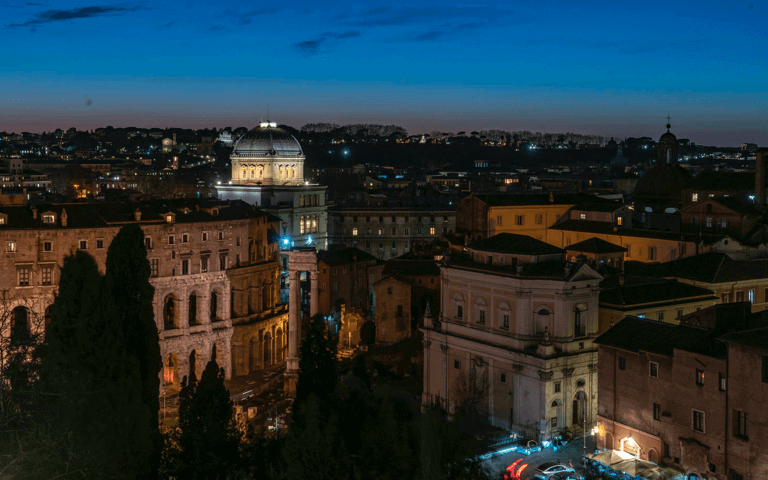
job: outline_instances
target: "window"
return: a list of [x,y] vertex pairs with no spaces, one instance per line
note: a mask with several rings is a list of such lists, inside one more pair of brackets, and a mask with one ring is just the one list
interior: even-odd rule
[[515,224],[519,226],[525,225],[524,224],[525,220],[525,216],[523,215],[516,215],[515,218]]
[[664,312],[658,312],[658,321],[663,322],[664,320]]
[[647,250],[648,260],[655,260],[657,259],[656,252],[657,247],[653,246],[648,248]]
[[223,236],[223,231],[219,231],[218,234],[218,240],[223,240],[224,234]]
[[730,303],[730,293],[723,293],[722,296],[722,303]]
[[501,373],[500,376],[500,383],[506,383],[506,373]]
[[50,267],[42,267],[41,272],[41,284],[44,285],[52,285],[52,273],[53,269]]
[[536,214],[535,217],[535,222],[537,225],[541,225],[543,222],[543,218],[542,214]]
[[692,202],[697,202],[698,200],[698,193],[693,193],[691,197]]
[[693,410],[693,424],[692,426],[693,430],[703,433],[705,432],[705,413],[701,411],[697,410]]
[[226,270],[227,266],[227,255],[225,254],[220,254],[219,256],[220,262],[220,266],[219,270],[222,271]]
[[658,363],[656,362],[649,362],[649,376],[654,378],[658,378]]
[[30,278],[30,269],[26,267],[23,267],[18,269],[18,285],[21,286],[29,286]]
[[554,391],[555,393],[559,393],[561,390],[561,382],[555,382],[554,385]]
[[679,318],[683,316],[683,309],[678,309],[677,312],[677,317],[675,318]]
[[617,225],[619,226],[623,226],[623,216],[618,216],[617,219]]
[[705,222],[706,220],[706,226],[707,228],[711,228],[712,226],[712,217],[706,217]]
[[182,259],[182,275],[188,275],[189,273],[189,261],[188,259],[184,259],[183,261]]
[[755,291],[754,289],[750,289],[749,291],[748,289],[748,300],[750,303],[754,303],[754,295]]
[[703,386],[704,384],[704,371],[697,368],[696,373],[696,385]]
[[176,243],[174,241],[174,236],[172,235],[171,234],[168,238],[168,244],[172,244]]
[[48,252],[52,251],[52,242],[48,241],[47,241],[43,243],[43,247],[44,251]]
[[749,417],[747,412],[740,411],[736,410],[734,417],[734,435],[743,439],[747,439],[749,435]]
[[87,248],[87,240],[80,240],[79,243],[79,249],[82,250],[86,250]]
[[103,249],[104,247],[104,240],[102,239],[97,239],[96,242],[96,248],[99,249]]
[[585,213],[581,213],[580,215],[580,219],[582,220],[586,220],[586,215]]
[[502,218],[504,218],[500,215],[499,214],[496,218],[496,225],[498,226],[502,226]]
[[145,247],[147,250],[151,250],[152,248],[152,238],[147,236],[144,240],[145,246]]
[[577,307],[574,311],[574,336],[586,336],[586,324],[582,320],[581,310]]
[[182,243],[188,243],[189,239],[189,238],[188,234],[184,233],[186,234],[182,234]]
[[501,328],[507,330],[509,329],[510,317],[509,313],[504,313],[502,316],[502,321]]
[[744,298],[743,291],[737,291],[736,294],[736,302],[743,302],[743,296]]
[[55,223],[55,215],[51,214],[46,214],[42,216],[42,220],[44,224],[51,224]]
[[358,234],[358,230],[357,228],[353,228],[352,230],[352,234],[353,236],[357,236]]
[[14,241],[10,241],[6,242],[6,252],[8,253],[12,253],[16,252],[16,242]]
[[207,256],[202,256],[201,259],[201,273],[204,273],[208,272],[208,265],[209,257]]
[[727,228],[727,219],[725,218],[721,218],[719,221],[719,226],[724,229]]
[[338,291],[338,287],[337,282],[334,282],[333,285],[333,291],[336,292]]
[[463,318],[463,306],[461,305],[457,305],[456,316],[456,317],[460,319]]
[[410,230],[409,227],[404,227],[404,233],[405,235],[409,235],[410,234]]
[[369,276],[369,284],[371,284],[371,286],[374,282],[374,275],[372,274],[370,275]]
[[379,230],[378,228],[378,234],[379,236],[383,235],[383,233],[384,229],[380,228]]
[[420,227],[418,227],[417,230],[417,235],[422,235],[423,233],[423,229]]
[[656,403],[653,403],[653,419],[658,421],[659,420],[660,420],[661,413],[661,409],[660,404]]
[[721,373],[719,373],[719,390],[723,392],[726,391],[726,377]]
[[430,227],[429,231],[430,233],[430,235],[435,235],[435,229],[436,231],[435,227]]
[[486,319],[486,313],[485,309],[480,309],[478,313],[478,318],[477,323],[483,325],[485,325]]
[[151,277],[158,277],[159,275],[159,260],[157,259],[152,259],[150,260],[151,272]]
[[202,241],[207,241],[208,239],[208,232],[202,232]]
[[764,383],[768,383],[768,356],[763,356],[762,359],[762,382]]
[[461,364],[460,360],[454,360],[454,367],[455,369],[459,369],[461,368]]

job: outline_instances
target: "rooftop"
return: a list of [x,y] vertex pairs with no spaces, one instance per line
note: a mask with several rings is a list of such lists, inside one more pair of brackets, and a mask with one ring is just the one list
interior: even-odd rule
[[523,255],[534,255],[532,256],[557,254],[566,253],[563,249],[528,236],[509,233],[500,233],[486,239],[480,240],[472,243],[467,248],[474,250],[492,252]]
[[616,245],[596,237],[591,238],[566,247],[566,251],[572,251],[576,252],[601,254],[608,253],[622,253],[628,250],[622,246]]

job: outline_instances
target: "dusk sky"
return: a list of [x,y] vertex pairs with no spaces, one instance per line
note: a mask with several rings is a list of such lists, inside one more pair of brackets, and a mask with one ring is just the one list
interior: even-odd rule
[[313,122],[398,124],[411,133],[490,129],[588,133],[609,136],[660,136],[670,114],[675,134],[701,144],[732,146],[748,141],[768,146],[768,2],[762,0],[633,2],[532,1],[503,4],[454,4],[431,2],[392,5],[342,1],[330,2],[304,1],[262,3],[241,1],[124,3],[6,2],[0,6],[2,57],[0,76],[0,131],[38,131],[72,127],[89,129],[104,125],[151,127],[253,127],[269,109],[272,120],[297,127]]

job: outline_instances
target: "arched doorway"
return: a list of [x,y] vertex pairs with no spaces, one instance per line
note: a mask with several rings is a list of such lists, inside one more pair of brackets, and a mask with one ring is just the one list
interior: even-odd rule
[[272,364],[273,349],[272,344],[272,336],[270,332],[267,332],[264,337],[264,347],[263,352],[264,366],[266,367]]
[[254,337],[251,337],[249,341],[249,371],[254,371],[258,369],[258,345]]
[[574,396],[572,404],[572,421],[573,426],[580,426],[584,424],[585,419],[587,400],[586,394],[582,391],[578,391]]
[[168,295],[165,300],[163,309],[164,329],[167,330],[174,329],[178,328],[178,324],[176,298],[172,295]]
[[27,309],[23,306],[19,306],[14,308],[11,314],[11,326],[10,339],[11,345],[20,345],[28,342],[31,338],[29,323],[29,317]]
[[276,363],[282,361],[284,357],[283,338],[283,332],[281,328],[278,328],[276,332],[275,341],[275,349],[276,353],[275,358]]
[[654,449],[650,449],[648,452],[648,461],[652,462],[653,463],[658,464],[658,452]]
[[217,322],[218,310],[218,292],[212,289],[210,299],[210,319],[211,323]]
[[614,449],[614,440],[613,435],[610,431],[605,433],[604,444],[604,448],[610,450]]

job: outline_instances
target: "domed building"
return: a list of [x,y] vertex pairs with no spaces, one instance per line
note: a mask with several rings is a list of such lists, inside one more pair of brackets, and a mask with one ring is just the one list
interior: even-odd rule
[[667,131],[659,138],[656,165],[647,171],[639,180],[634,190],[635,210],[635,216],[646,228],[679,231],[680,223],[678,211],[681,206],[681,191],[692,178],[691,174],[678,164],[678,142],[676,136],[670,132],[671,125],[667,124]]
[[304,184],[303,169],[305,157],[300,144],[291,134],[280,128],[273,122],[261,122],[259,126],[249,131],[238,140],[231,155],[232,177],[232,184],[241,185],[300,185]]
[[280,232],[276,232],[280,238],[281,247],[286,251],[294,246],[315,246],[319,249],[326,249],[328,243],[327,224],[326,187],[307,183],[304,178],[304,165],[305,157],[302,147],[296,138],[273,122],[261,122],[258,126],[241,136],[236,142],[231,157],[231,180],[228,184],[216,186],[219,198],[227,200],[239,199],[257,206],[262,210],[278,216],[281,220]]

